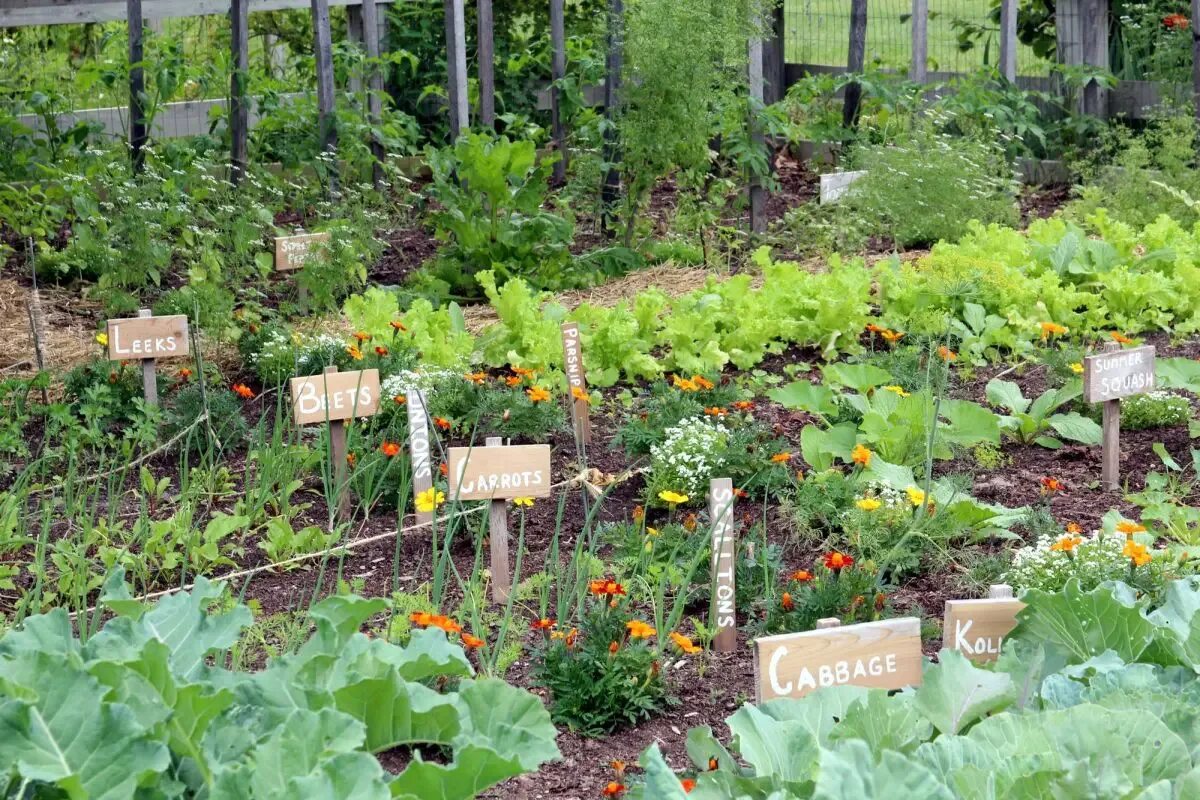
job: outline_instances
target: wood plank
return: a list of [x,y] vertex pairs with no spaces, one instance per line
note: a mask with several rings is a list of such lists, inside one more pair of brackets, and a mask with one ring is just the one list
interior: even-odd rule
[[[378,128],[382,122],[382,96],[384,91],[382,70],[378,61],[381,54],[381,43],[383,32],[380,21],[386,15],[379,15],[376,4],[377,0],[362,0],[362,11],[364,45],[367,57],[370,61],[367,74],[368,84],[367,110],[369,124],[374,128]],[[372,183],[377,189],[382,188],[384,181],[383,163],[386,157],[386,151],[379,137],[371,134],[370,149],[375,160],[372,166]]]
[[[95,23],[127,20],[126,0],[6,0],[0,10],[0,27],[22,27],[40,25]],[[223,15],[229,12],[229,0],[144,0],[143,18],[156,20],[211,15]],[[258,12],[308,8],[310,0],[249,0],[249,13]],[[330,6],[358,6],[363,0],[330,0]],[[377,3],[391,3],[395,0],[376,0]]]
[[508,499],[519,497],[549,497],[551,492],[551,450],[549,445],[519,445],[521,446],[454,447],[449,449],[448,458],[449,497],[458,501]]
[[[492,499],[489,509],[489,533],[490,565],[493,602],[500,603],[507,601],[511,588],[512,577],[509,562],[507,503],[506,499]],[[499,437],[488,437],[486,441],[487,449],[503,449],[503,439]]]
[[580,450],[580,455],[586,465],[586,446],[591,442],[590,404],[587,399],[574,397],[575,389],[587,393],[587,382],[583,362],[581,342],[578,323],[562,323],[561,328],[564,357],[564,370],[567,378],[568,396],[576,440]]
[[928,78],[928,0],[912,0],[912,22],[911,41],[912,59],[910,67],[910,78],[914,83],[925,84]]
[[710,480],[709,497],[709,514],[712,526],[711,561],[712,607],[714,614],[708,625],[715,630],[712,649],[719,653],[733,652],[736,648],[737,627],[736,622],[736,595],[735,582],[737,542],[734,521],[734,490],[731,478],[720,478]]
[[[1200,37],[1193,30],[1193,46],[1192,50],[1193,58],[1193,96],[1192,100],[1196,119],[1200,124]],[[1200,0],[1191,0],[1191,14],[1190,19],[1193,25],[1200,24]]]
[[274,241],[274,264],[276,271],[291,271],[301,269],[314,254],[327,246],[330,240],[330,232],[300,234],[289,236],[276,237]]
[[376,368],[360,371],[338,372],[292,378],[290,384],[294,418],[297,425],[319,424],[329,421],[372,416],[378,412],[380,396],[379,372]]
[[1016,615],[1024,607],[1024,603],[1013,598],[999,599],[990,599],[972,600],[950,600],[945,603],[943,638],[943,648],[957,650],[975,663],[987,663],[995,660],[1001,651],[1003,640],[1016,625]]
[[1156,348],[1152,344],[1135,348],[1117,349],[1084,357],[1084,400],[1088,403],[1106,402],[1152,391],[1156,385]]
[[492,130],[495,126],[495,85],[493,5],[491,0],[477,0],[477,51],[479,82],[479,121],[482,128]]
[[[867,27],[867,0],[851,0],[851,13],[847,70],[853,74],[861,74],[864,68]],[[856,127],[861,107],[862,87],[858,82],[852,82],[845,88],[845,102],[843,112],[843,123],[845,128]]]
[[839,685],[851,685],[872,688],[897,689],[921,684],[922,656],[919,618],[906,617],[868,623],[758,638],[754,642],[754,662],[756,678],[756,701],[760,703],[779,697],[803,697],[818,688]]
[[[407,393],[405,397],[409,431],[409,445],[414,499],[422,493],[431,490],[434,486],[432,476],[432,450],[429,426],[429,421],[424,394],[416,389]],[[427,524],[433,521],[433,512],[415,511],[417,524]]]
[[764,43],[763,55],[764,93],[764,102],[769,105],[780,101],[786,93],[786,58],[785,54],[786,20],[784,2],[779,2],[772,8],[767,40]]
[[[552,81],[557,83],[566,77],[565,18],[564,0],[550,0],[550,28],[552,55],[551,59]],[[561,99],[561,90],[552,85],[549,94],[553,142],[560,158],[554,165],[554,180],[559,183],[565,180],[569,157],[566,139],[565,123],[562,118]]]
[[1000,0],[1000,43],[999,64],[1001,75],[1010,82],[1015,82],[1017,75],[1017,43],[1018,0]]
[[[765,93],[764,84],[764,47],[763,40],[754,34],[748,42],[748,83],[750,115],[748,121],[751,146],[756,149],[765,148],[765,139],[758,123],[757,115],[764,104]],[[751,175],[748,188],[749,198],[750,232],[757,235],[766,232],[767,223],[765,212],[767,195],[760,176]]]
[[623,0],[608,0],[607,17],[606,64],[605,93],[604,97],[605,115],[608,125],[604,133],[603,158],[604,162],[611,165],[604,176],[601,198],[602,204],[602,227],[606,234],[611,234],[615,227],[613,218],[615,214],[620,185],[620,177],[618,167],[618,136],[616,128],[616,116],[618,109],[623,63],[624,19]]
[[465,19],[463,0],[444,0],[445,26],[448,75],[449,119],[451,139],[456,139],[470,127],[469,107],[468,78],[466,59]]
[[[321,152],[331,154],[336,152],[336,141],[335,106],[334,95],[335,89],[332,56],[332,47],[328,0],[311,0],[311,11],[314,33],[314,49],[317,84],[318,132]],[[331,188],[336,189],[336,163],[332,168]]]
[[230,0],[231,46],[233,61],[230,83],[230,101],[231,163],[230,180],[236,185],[244,178],[248,163],[248,135],[249,131],[247,87],[249,80],[249,65],[248,0]]
[[126,8],[128,23],[128,59],[129,67],[130,121],[129,144],[134,173],[141,172],[144,162],[144,149],[148,139],[148,134],[143,103],[145,87],[144,69],[142,65],[144,54],[142,0],[127,0]]
[[190,354],[190,340],[188,334],[188,320],[185,315],[151,316],[144,308],[137,318],[107,319],[108,357],[112,360],[133,360],[149,358],[164,358],[183,357]]

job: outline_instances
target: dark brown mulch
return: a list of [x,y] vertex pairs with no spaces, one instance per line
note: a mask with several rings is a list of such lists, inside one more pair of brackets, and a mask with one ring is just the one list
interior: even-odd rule
[[1036,187],[1025,187],[1018,199],[1020,207],[1020,215],[1022,228],[1037,219],[1042,219],[1050,217],[1071,199],[1072,186],[1063,184]]

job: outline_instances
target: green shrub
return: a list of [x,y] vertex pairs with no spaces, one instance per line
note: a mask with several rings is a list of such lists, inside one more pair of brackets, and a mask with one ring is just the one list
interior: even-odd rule
[[1191,403],[1186,397],[1177,393],[1165,391],[1154,391],[1146,394],[1132,396],[1123,400],[1121,404],[1121,429],[1126,430],[1141,430],[1155,428],[1179,426],[1187,423],[1191,416]]
[[180,443],[195,452],[202,452],[211,442],[207,433],[210,429],[222,449],[227,451],[236,449],[246,440],[248,427],[243,411],[243,401],[227,388],[209,385],[203,393],[199,385],[193,384],[184,387],[174,395],[167,414],[164,435],[168,439],[193,425],[204,412],[207,403],[208,423],[200,425]]

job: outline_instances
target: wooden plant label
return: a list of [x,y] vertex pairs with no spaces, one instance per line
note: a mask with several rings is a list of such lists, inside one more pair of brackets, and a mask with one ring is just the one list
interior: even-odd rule
[[549,445],[524,445],[520,446],[456,447],[449,449],[448,458],[449,486],[448,497],[461,501],[510,499],[518,497],[548,497],[551,492],[551,449]]
[[[409,434],[409,440],[414,498],[433,487],[431,456],[431,446],[427,412],[423,393],[419,391],[411,391],[406,394]],[[418,523],[430,522],[433,516],[432,512],[421,512],[416,512]]]
[[920,684],[922,676],[922,655],[919,619],[912,616],[882,621],[759,638],[754,641],[757,703],[780,697],[802,697],[818,688],[847,685],[875,688],[897,689]]
[[946,602],[944,620],[943,647],[958,651],[976,663],[993,662],[1000,654],[1003,640],[1017,624],[1016,615],[1024,607],[1024,603],[1011,597],[1011,588],[1008,597],[992,597],[988,599],[966,600],[950,600]]
[[327,373],[313,376],[293,378],[290,383],[296,424],[303,425],[373,416],[379,409],[380,385],[378,369],[359,371]]
[[190,342],[188,334],[188,321],[186,315],[148,316],[107,320],[108,354],[111,360],[155,359],[188,356],[190,352]]
[[567,378],[569,395],[571,402],[572,417],[577,441],[585,445],[590,443],[591,434],[590,417],[590,408],[587,399],[574,396],[576,388],[582,392],[588,392],[582,357],[582,350],[578,323],[563,323],[561,328],[564,356],[564,366]]
[[1106,402],[1152,391],[1155,387],[1155,349],[1153,345],[1101,353],[1084,357],[1084,400],[1089,403]]
[[280,271],[293,271],[302,268],[310,257],[330,241],[330,236],[329,232],[291,235],[275,238],[275,270]]
[[711,479],[709,494],[709,511],[712,527],[711,563],[713,602],[712,607],[715,612],[715,635],[713,641],[714,651],[723,653],[733,652],[736,646],[736,610],[735,595],[736,541],[734,523],[734,492],[731,478]]

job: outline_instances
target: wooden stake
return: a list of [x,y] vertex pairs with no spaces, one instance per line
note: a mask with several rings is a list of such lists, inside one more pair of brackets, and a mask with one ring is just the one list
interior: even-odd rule
[[784,3],[780,2],[770,12],[769,38],[765,41],[763,50],[764,100],[767,105],[776,103],[783,99],[786,94],[786,61],[785,57],[786,37],[786,21]]
[[[348,471],[346,425],[344,420],[339,419],[328,421],[332,464],[331,474],[334,480],[335,490],[336,513],[339,521],[345,521],[349,514]],[[324,375],[336,374],[339,370],[335,365],[324,368]]]
[[[431,457],[432,450],[428,422],[428,417],[423,393],[414,390],[406,393],[406,402],[409,430],[409,445],[414,497],[433,488]],[[416,520],[418,524],[432,523],[433,513],[416,511]]]
[[451,140],[455,140],[469,128],[468,81],[465,51],[465,26],[463,0],[444,0],[448,78],[449,119]]
[[[374,130],[382,123],[382,108],[383,76],[378,62],[381,50],[380,21],[375,0],[362,0],[363,39],[367,57],[370,61],[368,69],[368,92],[367,101],[368,121]],[[386,154],[383,144],[373,130],[370,147],[374,160],[372,167],[372,180],[376,189],[382,188],[384,181],[383,164]]]
[[[141,359],[143,378],[143,387],[144,397],[147,405],[157,407],[159,403],[157,392],[156,365],[156,358]],[[138,317],[153,317],[151,309],[143,308],[138,311]]]
[[[492,588],[492,600],[497,603],[507,602],[511,588],[511,573],[509,565],[508,538],[507,500],[490,500],[489,521],[489,533]],[[487,437],[485,446],[492,447],[503,446],[503,439],[499,437]]]
[[624,21],[623,0],[609,0],[607,16],[607,46],[605,92],[605,116],[608,123],[604,136],[603,159],[609,166],[605,174],[602,189],[602,229],[610,237],[615,229],[614,220],[620,185],[620,174],[617,167],[618,155],[618,139],[615,126],[618,110],[623,58],[623,33]]
[[732,480],[728,477],[710,480],[709,499],[709,513],[712,526],[711,563],[711,577],[713,619],[709,622],[715,629],[712,648],[719,653],[726,653],[735,651],[737,634],[735,577],[736,565],[736,536],[734,528],[734,496]]
[[912,61],[910,67],[910,78],[914,83],[923,84],[927,82],[928,74],[928,6],[929,0],[912,0]]
[[144,53],[142,0],[126,0],[126,13],[128,24],[128,60],[129,64],[130,116],[129,142],[134,173],[140,173],[144,165],[144,149],[148,140],[148,133],[143,102],[145,86],[144,69],[142,65]]
[[[318,124],[321,153],[331,157],[336,155],[337,141],[334,92],[335,92],[329,10],[328,0],[311,0],[311,12],[313,22],[317,88]],[[336,193],[338,187],[338,171],[335,157],[330,165],[330,189]]]
[[248,161],[248,106],[246,91],[249,76],[248,27],[249,0],[230,0],[231,43],[233,60],[230,82],[230,122],[231,144],[230,161],[231,165],[230,182],[236,185],[245,177]]
[[566,70],[564,0],[550,0],[550,30],[552,49],[552,80],[556,83],[551,88],[550,95],[552,130],[555,147],[560,157],[559,161],[555,163],[553,175],[556,184],[565,181],[568,159],[565,125],[562,118],[561,99],[561,91],[557,83],[565,78]]
[[[862,73],[864,68],[867,22],[867,0],[851,0],[851,15],[849,48],[847,69],[849,73],[857,75]],[[862,86],[855,80],[845,87],[845,103],[843,113],[843,124],[846,129],[857,126],[861,106]]]
[[[765,148],[765,139],[758,123],[757,116],[764,103],[764,70],[763,41],[756,33],[748,43],[749,123],[751,146],[756,149]],[[749,209],[751,233],[763,233],[766,229],[765,207],[766,203],[766,191],[759,176],[751,174],[749,184]]]
[[493,130],[495,126],[495,96],[493,6],[492,0],[477,0],[477,38],[480,99],[479,104],[479,118],[481,127],[487,130]]
[[1197,122],[1200,123],[1200,37],[1193,27],[1200,24],[1200,0],[1191,0],[1191,30],[1193,42],[1192,50],[1193,60],[1192,74],[1193,78],[1194,112]]
[[564,356],[564,369],[567,377],[568,395],[576,441],[580,457],[583,462],[582,466],[586,467],[586,447],[591,442],[590,405],[587,399],[574,398],[573,390],[587,391],[587,383],[583,365],[581,343],[578,323],[562,323],[561,328]]
[[[999,63],[1002,76],[1010,83],[1015,82],[1017,75],[1017,36],[1018,0],[1001,0],[1000,33],[1000,46]],[[1106,24],[1106,22],[1097,21],[1096,24]]]
[[[1115,491],[1119,489],[1120,441],[1120,399],[1104,401],[1102,409],[1102,470],[1101,479],[1102,487],[1107,491]],[[1122,348],[1115,342],[1109,342],[1102,348],[1103,352],[1116,352]]]

